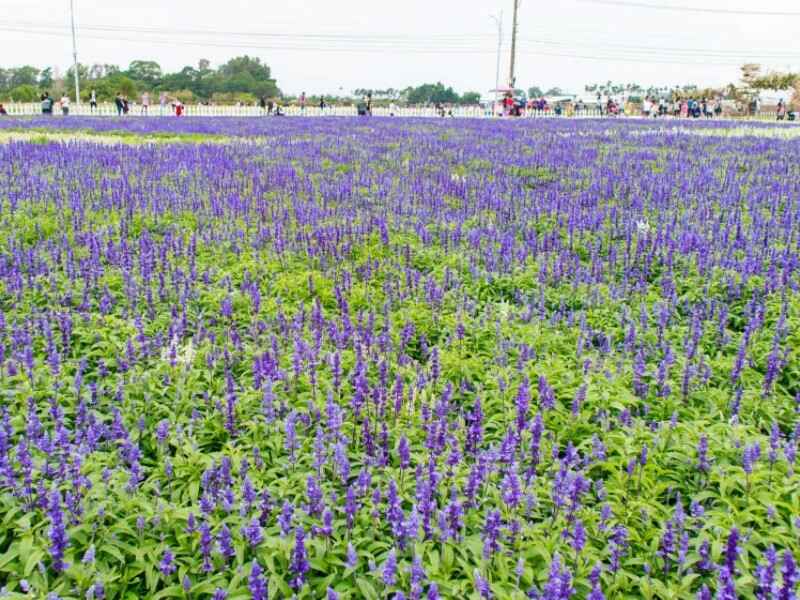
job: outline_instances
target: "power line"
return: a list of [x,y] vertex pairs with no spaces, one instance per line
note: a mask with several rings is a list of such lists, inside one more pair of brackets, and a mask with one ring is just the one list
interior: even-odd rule
[[690,12],[697,13],[754,16],[777,17],[800,17],[800,12],[784,11],[758,11],[738,9],[719,9],[680,5],[673,5],[653,4],[629,0],[576,0],[579,2],[604,5],[621,6],[644,9],[663,11]]
[[758,58],[783,60],[787,58],[800,58],[800,53],[753,50],[703,49],[697,48],[676,48],[645,46],[632,44],[623,44],[602,42],[598,43],[530,38],[523,38],[524,42],[543,45],[606,49],[638,53],[670,54],[681,56],[715,56],[721,58],[731,58],[742,57],[749,60]]
[[[202,29],[184,29],[132,26],[104,25],[82,25],[81,30],[105,32],[120,31],[142,33],[153,33],[169,35],[205,35],[235,37],[258,37],[296,39],[341,40],[385,41],[389,42],[402,41],[416,42],[420,40],[441,41],[472,41],[480,39],[489,40],[495,37],[489,34],[431,34],[421,35],[399,34],[373,34],[273,32],[253,31],[249,32]],[[61,23],[49,22],[14,21],[0,23],[4,26],[52,29],[63,29]]]
[[[377,48],[362,48],[303,46],[264,46],[241,44],[224,44],[200,41],[188,41],[159,39],[115,37],[84,35],[85,38],[117,42],[127,42],[137,45],[153,45],[203,47],[299,52],[297,51],[358,53],[369,52],[373,54],[391,54],[393,49],[387,47]],[[695,66],[740,66],[739,62],[720,62],[701,59],[696,61],[678,60],[664,60],[631,56],[627,53],[597,52],[591,54],[563,52],[547,50],[521,50],[520,54],[566,58],[596,61],[612,61],[649,64],[661,64]],[[494,54],[497,49],[476,49],[464,50],[440,48],[438,49],[398,50],[403,53],[453,55],[474,54]],[[69,34],[55,32],[18,30],[10,31],[37,35],[64,36]],[[7,27],[0,30],[9,31]]]
[[[182,46],[301,52],[331,52],[385,54],[400,52],[404,54],[436,54],[440,55],[477,54],[488,54],[496,52],[496,48],[458,45],[435,43],[421,46],[418,42],[410,46],[404,44],[358,41],[344,39],[330,40],[284,40],[268,45],[240,43],[221,43],[217,41],[197,40],[182,40],[147,37],[132,38],[116,35],[112,37],[100,35],[84,34],[83,38],[136,44],[177,45]],[[599,44],[541,39],[524,39],[525,42],[543,46],[545,49],[523,50],[523,54],[579,59],[654,64],[739,66],[742,62],[732,62],[736,55],[718,54],[711,50],[676,48],[656,48],[623,44]],[[62,28],[38,29],[5,27],[0,26],[0,31],[62,37],[70,34]],[[770,60],[779,61],[790,60],[798,55],[782,54],[766,57]],[[138,28],[116,27],[115,31],[133,33],[138,32]],[[746,58],[751,59],[757,57],[751,53]],[[718,59],[731,59],[723,63]],[[696,56],[697,60],[687,60]]]
[[[402,40],[361,38],[357,35],[338,34],[336,39],[278,39],[278,45],[244,44],[240,42],[224,43],[222,47],[238,47],[274,50],[287,49],[334,50],[352,50],[393,49],[429,53],[434,51],[476,53],[488,52],[490,47],[482,48],[474,43],[460,40],[447,40],[419,38],[415,40]],[[780,60],[800,58],[800,53],[773,50],[729,49],[654,46],[598,41],[538,38],[518,38],[523,42],[539,45],[572,48],[579,48],[639,54],[653,53],[662,56],[672,55],[683,58],[699,55],[705,57]],[[86,26],[81,29],[119,33],[141,33],[158,36],[167,35],[178,30],[116,26]],[[0,25],[0,30],[13,32],[52,35],[62,35],[63,27],[39,25],[32,27],[4,26]],[[179,44],[220,46],[217,41],[200,40],[196,42],[171,38],[168,42]],[[90,39],[115,40],[119,37],[90,36]],[[211,35],[225,35],[221,32],[207,31]],[[158,38],[147,37],[142,39],[150,41]],[[315,44],[309,47],[306,42]]]

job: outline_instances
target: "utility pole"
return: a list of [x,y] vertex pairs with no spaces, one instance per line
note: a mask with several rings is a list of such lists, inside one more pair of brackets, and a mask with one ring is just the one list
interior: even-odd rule
[[513,0],[514,3],[513,8],[513,16],[510,60],[509,87],[513,89],[515,86],[515,69],[516,47],[516,41],[518,25],[518,11],[520,0]]
[[498,30],[498,42],[496,62],[495,93],[495,105],[493,108],[493,114],[497,113],[497,107],[499,100],[500,63],[501,63],[502,42],[503,28],[503,11],[501,10],[499,18],[492,15],[491,18],[496,22]]
[[73,60],[74,58],[73,67],[74,73],[75,95],[75,101],[76,105],[80,105],[80,92],[79,83],[78,62],[77,53],[76,34],[75,23],[74,0],[70,0],[71,21],[73,52]]

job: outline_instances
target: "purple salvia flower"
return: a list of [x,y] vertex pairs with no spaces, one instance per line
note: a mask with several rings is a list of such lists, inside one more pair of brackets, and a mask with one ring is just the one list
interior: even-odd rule
[[477,592],[482,600],[489,600],[493,597],[490,586],[489,582],[484,578],[482,576],[479,570],[475,569],[473,574],[474,578],[474,584],[476,592]]
[[382,569],[381,576],[383,583],[388,587],[394,586],[396,581],[397,567],[396,551],[393,548],[389,553]]
[[725,567],[732,577],[736,572],[736,562],[739,555],[739,539],[740,537],[738,529],[734,527],[731,529],[727,540],[725,554]]
[[702,572],[710,572],[713,568],[713,564],[711,560],[711,549],[710,542],[707,538],[701,544],[698,550],[698,554],[700,558],[698,565],[698,569]]
[[792,552],[788,549],[783,552],[782,568],[781,570],[783,582],[777,596],[777,600],[796,600],[797,597],[795,592],[800,578]]
[[248,588],[251,594],[252,600],[268,600],[268,583],[258,562],[254,559],[248,579]]
[[516,414],[516,420],[517,434],[520,436],[527,423],[530,403],[530,383],[527,377],[524,377],[518,389],[515,401],[517,413]]
[[241,530],[242,535],[251,548],[256,548],[261,542],[263,538],[261,527],[258,518],[253,518],[250,523],[242,527]]
[[282,536],[284,537],[290,533],[292,529],[294,507],[287,499],[282,506],[281,512],[278,518],[278,523],[280,527]]
[[160,561],[159,568],[160,571],[165,578],[171,576],[177,569],[174,563],[174,558],[173,554],[170,549],[167,548],[164,552],[162,556],[162,560]]
[[289,569],[293,576],[290,583],[293,589],[298,590],[303,587],[305,581],[305,577],[310,568],[307,559],[307,555],[305,545],[305,533],[302,526],[295,527],[295,544],[290,563]]
[[218,533],[217,539],[220,553],[224,558],[226,562],[235,556],[235,550],[233,546],[232,537],[231,533],[226,524],[223,524],[219,534]]
[[500,512],[496,510],[490,512],[487,516],[483,533],[484,537],[483,556],[488,559],[496,553],[500,548],[498,540],[500,535],[500,530],[502,523],[502,518]]
[[346,557],[346,565],[348,569],[355,569],[358,563],[358,556],[354,548],[350,542],[348,542]]
[[774,591],[776,567],[778,559],[774,546],[770,546],[766,551],[764,555],[765,559],[765,563],[758,566],[755,573],[757,581],[756,596],[757,600],[772,600]]
[[710,469],[710,464],[708,458],[708,436],[702,435],[699,440],[697,447],[697,469],[703,473],[708,473]]
[[697,592],[696,600],[712,600],[712,594],[708,586],[704,584],[701,589]]
[[738,600],[734,578],[733,574],[729,571],[727,567],[722,567],[719,571],[718,585],[717,590],[716,600]]
[[213,568],[211,560],[211,555],[213,544],[213,537],[209,525],[204,522],[199,526],[200,538],[200,546],[203,559],[203,565],[202,570],[206,573],[210,572]]
[[437,584],[431,581],[427,594],[427,600],[440,600],[440,597]]
[[408,440],[405,435],[400,438],[398,445],[398,455],[400,464],[400,468],[404,470],[409,468],[410,464],[410,452]]
[[58,490],[54,490],[51,494],[47,509],[51,524],[49,528],[50,548],[53,569],[57,572],[63,572],[68,566],[63,562],[64,554],[69,542],[64,522],[64,516],[61,507],[61,495]]

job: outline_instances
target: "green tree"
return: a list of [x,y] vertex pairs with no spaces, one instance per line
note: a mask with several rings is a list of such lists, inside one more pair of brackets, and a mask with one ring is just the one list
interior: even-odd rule
[[38,84],[40,70],[32,66],[25,66],[10,70],[12,73],[9,84],[12,88],[25,85],[37,86]]
[[52,67],[48,67],[40,72],[39,77],[39,86],[43,89],[47,89],[52,87],[54,82]]
[[468,105],[472,105],[479,104],[481,99],[481,94],[478,92],[469,92],[469,91],[462,94],[461,99],[461,104]]
[[444,103],[459,103],[459,97],[452,87],[445,87],[440,81],[435,84],[424,84],[414,88],[409,88],[406,95],[408,103],[413,104]]
[[545,95],[541,88],[537,86],[534,86],[529,88],[528,93],[528,97],[531,98],[540,98]]
[[135,81],[143,82],[147,86],[156,86],[162,78],[162,70],[159,64],[155,61],[135,60],[130,63],[126,74],[129,78]]
[[12,89],[8,92],[1,95],[6,98],[18,102],[34,102],[38,100],[40,96],[39,90],[35,85],[23,84]]

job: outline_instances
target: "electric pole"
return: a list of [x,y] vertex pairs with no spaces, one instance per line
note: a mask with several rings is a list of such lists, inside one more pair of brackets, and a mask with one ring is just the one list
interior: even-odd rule
[[513,15],[511,44],[510,59],[509,86],[512,90],[515,86],[515,69],[516,47],[516,41],[518,25],[518,11],[520,0],[513,0],[514,3],[513,8]]
[[492,15],[491,18],[496,22],[498,30],[498,42],[496,62],[495,93],[495,105],[493,108],[493,115],[497,112],[499,99],[498,97],[499,92],[500,69],[502,46],[503,11],[501,10],[499,18]]
[[76,34],[75,23],[74,0],[70,0],[71,21],[73,52],[73,66],[75,90],[75,101],[76,105],[80,105],[80,92],[79,83],[78,62],[77,53]]

